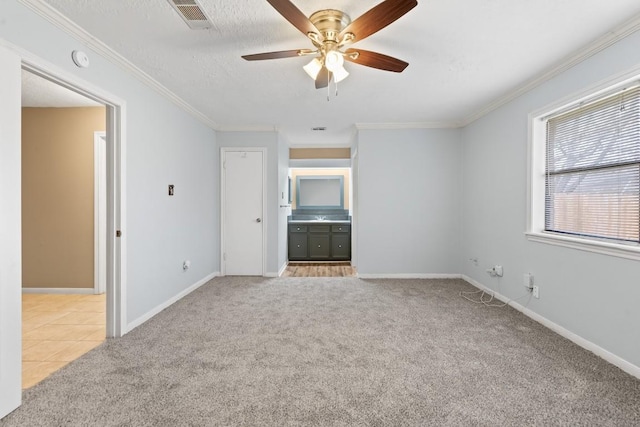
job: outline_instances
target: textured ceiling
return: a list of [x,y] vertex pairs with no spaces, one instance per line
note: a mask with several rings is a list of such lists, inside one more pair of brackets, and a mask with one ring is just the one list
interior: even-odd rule
[[22,91],[21,95],[23,107],[87,107],[102,106],[102,105],[86,97],[29,72],[22,70]]
[[[327,90],[315,90],[313,82],[301,68],[310,58],[293,58],[251,62],[242,60],[240,55],[311,47],[311,43],[264,0],[201,0],[203,7],[213,22],[213,28],[206,30],[190,30],[166,0],[44,0],[49,4],[119,53],[222,127],[228,129],[278,127],[293,147],[315,144],[331,146],[348,144],[356,123],[431,123],[452,124],[462,122],[488,104],[556,64],[567,56],[640,13],[640,2],[634,0],[420,0],[417,7],[388,27],[353,46],[390,55],[409,62],[409,67],[401,74],[386,72],[349,63],[345,66],[351,75],[338,85],[339,94],[327,101]],[[342,10],[354,19],[377,4],[380,0],[292,0],[307,16],[319,9],[333,8]],[[309,129],[315,126],[326,126],[328,131],[320,134]]]

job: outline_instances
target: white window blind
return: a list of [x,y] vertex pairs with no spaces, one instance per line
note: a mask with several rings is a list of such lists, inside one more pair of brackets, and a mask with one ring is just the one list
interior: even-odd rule
[[548,119],[547,124],[546,168],[545,181],[545,230],[573,235],[609,239],[619,241],[640,243],[640,87],[636,86],[598,100]]

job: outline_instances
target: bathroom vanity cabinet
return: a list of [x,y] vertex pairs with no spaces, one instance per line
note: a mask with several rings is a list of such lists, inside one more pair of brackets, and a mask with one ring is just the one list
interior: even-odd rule
[[288,253],[290,261],[347,261],[351,259],[351,226],[349,222],[329,221],[319,223],[317,222],[301,222],[289,223],[288,230]]

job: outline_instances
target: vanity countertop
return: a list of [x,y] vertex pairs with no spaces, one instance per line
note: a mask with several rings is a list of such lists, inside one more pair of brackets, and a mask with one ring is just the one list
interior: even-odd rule
[[289,220],[288,223],[291,224],[349,224],[352,222],[349,220],[311,220],[308,219],[304,220]]

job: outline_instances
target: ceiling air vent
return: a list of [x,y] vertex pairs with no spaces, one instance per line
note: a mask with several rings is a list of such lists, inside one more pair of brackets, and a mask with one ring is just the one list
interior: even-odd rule
[[191,29],[206,29],[212,27],[212,23],[208,17],[207,17],[199,3],[195,0],[168,0],[171,5]]

